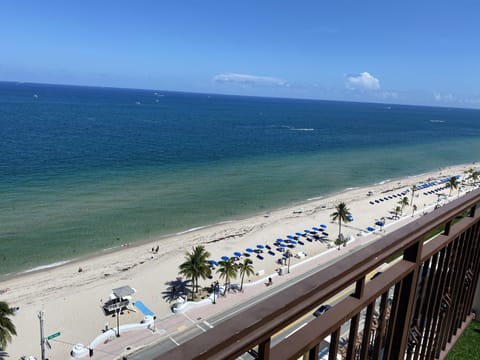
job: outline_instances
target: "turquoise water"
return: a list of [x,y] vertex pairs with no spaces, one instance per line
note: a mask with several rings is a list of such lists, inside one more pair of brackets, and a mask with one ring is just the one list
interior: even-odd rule
[[480,112],[472,110],[280,99],[270,99],[179,93],[24,84],[0,83],[0,136],[2,140],[0,160],[0,274],[21,271],[141,240],[257,213],[357,186],[424,172],[445,166],[476,161],[480,146],[478,121]]

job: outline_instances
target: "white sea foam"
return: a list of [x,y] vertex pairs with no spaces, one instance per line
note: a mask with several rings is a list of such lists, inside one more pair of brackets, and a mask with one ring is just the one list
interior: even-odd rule
[[320,196],[316,197],[308,198],[307,201],[313,201],[318,200],[324,198],[324,196]]
[[290,128],[290,130],[295,131],[314,131],[314,128]]
[[60,266],[68,263],[74,260],[72,259],[70,260],[66,260],[53,263],[45,265],[35,267],[31,269],[25,271],[22,273],[28,273],[43,270]]
[[203,229],[209,226],[199,226],[201,227],[196,227],[185,230],[185,231],[178,232],[174,235],[181,235],[192,232]]
[[382,185],[391,181],[391,179],[387,179],[382,181],[381,181],[376,184],[377,185]]

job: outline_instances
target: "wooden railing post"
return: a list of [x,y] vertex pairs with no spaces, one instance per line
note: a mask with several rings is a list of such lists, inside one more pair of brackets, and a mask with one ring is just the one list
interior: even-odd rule
[[403,359],[406,348],[407,342],[411,329],[411,321],[418,279],[418,274],[421,263],[421,251],[423,243],[423,239],[418,239],[418,241],[404,251],[403,259],[417,264],[414,271],[409,274],[401,281],[401,285],[396,304],[394,313],[390,317],[394,322],[392,332],[388,335],[392,337],[389,342],[389,349],[386,349],[386,358],[391,359]]

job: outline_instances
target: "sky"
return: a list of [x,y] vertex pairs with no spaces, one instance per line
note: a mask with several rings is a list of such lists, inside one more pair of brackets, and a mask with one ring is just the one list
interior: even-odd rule
[[34,82],[260,96],[375,102],[480,108],[480,20],[480,2],[463,0],[454,1],[438,0],[368,1],[234,0],[170,0],[166,1],[78,0],[0,0],[0,81]]

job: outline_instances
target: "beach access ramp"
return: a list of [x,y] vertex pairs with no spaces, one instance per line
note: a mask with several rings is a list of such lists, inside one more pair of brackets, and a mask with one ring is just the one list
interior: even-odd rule
[[155,320],[155,314],[141,301],[135,301],[134,306],[140,310],[145,316],[152,316]]

